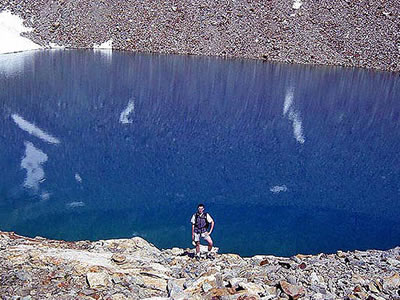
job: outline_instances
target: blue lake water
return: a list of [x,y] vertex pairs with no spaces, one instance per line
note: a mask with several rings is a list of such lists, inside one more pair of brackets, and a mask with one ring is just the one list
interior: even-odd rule
[[201,201],[216,222],[213,238],[220,251],[245,255],[264,254],[287,255],[373,248],[384,249],[400,245],[400,76],[389,73],[352,69],[271,64],[249,60],[227,60],[204,57],[149,55],[118,52],[68,51],[42,51],[0,55],[0,229],[27,235],[69,240],[114,238],[142,236],[160,248],[191,247],[190,217]]

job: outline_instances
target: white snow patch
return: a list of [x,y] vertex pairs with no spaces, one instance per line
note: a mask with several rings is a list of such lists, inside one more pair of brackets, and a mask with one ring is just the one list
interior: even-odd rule
[[295,138],[299,143],[304,144],[305,140],[305,138],[303,134],[302,120],[300,118],[297,112],[291,112],[289,115],[289,119],[292,120],[293,128],[293,133],[295,137]]
[[277,186],[279,185],[275,186],[274,186],[270,188],[270,190],[271,192],[276,194],[282,192],[286,192],[288,190],[286,185]]
[[292,8],[295,9],[299,9],[302,5],[304,3],[300,0],[294,0],[294,2]]
[[23,130],[34,136],[35,136],[49,143],[54,144],[59,144],[60,142],[58,139],[48,134],[39,128],[35,125],[27,121],[17,114],[14,114],[11,116],[15,123]]
[[0,54],[16,52],[30,50],[34,50],[44,48],[39,45],[33,42],[29,39],[21,36],[20,34],[24,32],[28,32],[32,30],[31,28],[28,28],[23,25],[23,19],[18,16],[12,14],[8,11],[0,12]]
[[283,115],[286,115],[289,110],[289,109],[293,104],[293,91],[292,89],[288,89],[286,93],[285,100],[284,99]]
[[293,89],[288,89],[286,93],[285,99],[284,101],[283,114],[284,116],[288,115],[288,119],[293,122],[292,123],[293,129],[293,134],[295,138],[300,144],[304,144],[305,140],[304,134],[303,133],[302,120],[298,112],[297,113],[293,107]]
[[68,208],[83,207],[85,206],[85,203],[81,201],[74,201],[76,202],[71,202],[66,205]]
[[126,124],[131,123],[134,121],[131,119],[129,119],[129,115],[134,112],[135,106],[134,100],[130,100],[128,103],[127,107],[121,112],[119,120],[122,124]]
[[33,189],[37,191],[39,188],[39,184],[45,180],[45,174],[42,165],[44,163],[48,160],[48,156],[39,149],[35,147],[32,143],[28,142],[24,142],[26,148],[25,155],[21,161],[21,168],[26,169],[27,173],[26,178],[24,184],[25,187]]
[[112,42],[113,42],[111,38],[110,40],[105,42],[101,44],[94,44],[93,48],[95,49],[99,49],[112,50]]

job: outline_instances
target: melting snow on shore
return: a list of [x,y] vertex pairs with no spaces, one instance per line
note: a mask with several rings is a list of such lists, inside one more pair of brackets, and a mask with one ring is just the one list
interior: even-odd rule
[[95,49],[112,50],[112,39],[110,40],[98,45],[99,44],[94,44],[93,48]]
[[36,44],[29,39],[21,36],[20,34],[24,32],[28,32],[33,29],[24,27],[22,18],[12,14],[8,11],[4,11],[0,13],[0,54],[31,50],[41,49],[42,47],[40,45]]

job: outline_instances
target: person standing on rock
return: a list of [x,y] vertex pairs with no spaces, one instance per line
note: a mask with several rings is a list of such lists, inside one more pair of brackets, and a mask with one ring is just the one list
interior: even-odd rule
[[214,221],[210,215],[205,210],[204,204],[199,204],[196,213],[192,216],[191,220],[192,228],[192,239],[196,246],[196,259],[200,259],[200,237],[207,241],[208,245],[208,250],[207,257],[212,259],[211,251],[213,246],[213,242],[211,238],[211,234],[214,228]]

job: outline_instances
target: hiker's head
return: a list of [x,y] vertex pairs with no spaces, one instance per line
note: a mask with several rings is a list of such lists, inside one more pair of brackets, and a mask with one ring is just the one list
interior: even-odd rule
[[198,207],[198,212],[201,213],[204,211],[204,204],[199,204]]

